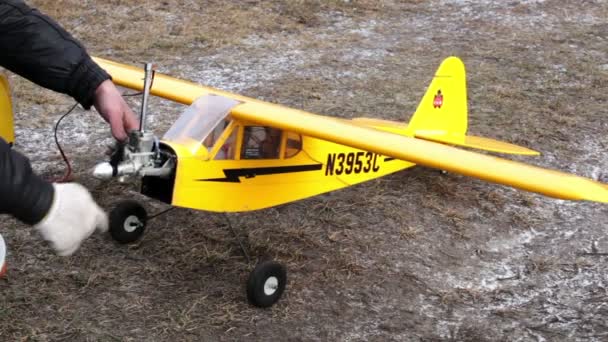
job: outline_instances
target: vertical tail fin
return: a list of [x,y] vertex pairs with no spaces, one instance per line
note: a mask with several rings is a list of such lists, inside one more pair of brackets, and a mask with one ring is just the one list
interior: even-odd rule
[[539,155],[536,151],[523,147],[487,138],[466,135],[468,122],[467,97],[465,67],[461,60],[456,57],[449,57],[442,62],[407,127],[407,132],[417,138],[453,145],[501,153],[527,155]]
[[465,68],[463,63],[458,57],[449,57],[442,62],[425,94],[418,106],[408,125],[408,131],[413,133],[418,132],[424,132],[454,136],[465,136],[467,129],[467,97]]
[[10,143],[14,142],[13,112],[13,110],[8,81],[4,76],[0,74],[0,137],[4,139]]

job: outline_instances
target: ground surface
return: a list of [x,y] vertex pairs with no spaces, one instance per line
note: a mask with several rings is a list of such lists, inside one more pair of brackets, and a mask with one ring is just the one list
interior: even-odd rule
[[[608,339],[607,266],[608,238],[606,232],[607,207],[597,204],[564,202],[429,169],[417,168],[341,191],[260,212],[232,215],[231,219],[255,255],[270,255],[289,266],[289,285],[284,298],[269,311],[248,306],[243,289],[248,267],[221,215],[178,209],[152,222],[142,241],[130,247],[116,245],[106,236],[93,236],[73,258],[58,258],[30,229],[7,218],[0,230],[10,245],[10,273],[0,284],[0,334],[2,340],[53,341],[281,340],[398,341],[604,341]],[[608,115],[607,5],[606,1],[469,1],[465,0],[357,1],[66,1],[33,1],[71,30],[94,54],[128,63],[156,62],[161,71],[208,85],[312,111],[346,118],[360,116],[407,120],[438,65],[445,56],[459,55],[468,67],[470,133],[506,140],[543,151],[543,156],[525,161],[608,181]],[[35,168],[50,178],[63,170],[52,140],[51,126],[72,101],[12,76],[17,105],[18,148],[33,157]],[[92,180],[87,171],[102,158],[105,143],[111,142],[106,126],[94,112],[80,111],[63,122],[60,137],[74,162],[78,180],[87,186],[106,209],[119,198],[143,199],[131,187]],[[179,106],[154,100],[151,126],[161,134],[179,114]],[[151,212],[165,208],[158,203],[145,201]]]

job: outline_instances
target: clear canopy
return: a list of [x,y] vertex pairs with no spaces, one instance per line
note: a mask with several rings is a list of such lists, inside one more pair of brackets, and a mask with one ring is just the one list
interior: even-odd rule
[[206,95],[198,98],[184,111],[178,119],[164,135],[163,140],[184,146],[194,154],[203,146],[203,142],[213,131],[216,126],[225,120],[233,108],[241,102],[230,98],[214,95]]

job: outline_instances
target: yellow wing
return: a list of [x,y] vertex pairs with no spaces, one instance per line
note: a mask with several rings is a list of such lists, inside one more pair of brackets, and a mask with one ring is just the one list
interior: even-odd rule
[[557,198],[573,200],[586,200],[608,203],[608,185],[574,175],[468,151],[432,142],[380,131],[330,119],[325,117],[296,110],[289,110],[273,105],[263,105],[256,103],[245,103],[233,109],[232,113],[235,117],[265,125],[273,126],[360,149],[369,151],[426,166],[461,174],[496,183],[507,185]]
[[[231,98],[244,102],[231,110],[233,117],[262,125],[267,125],[395,158],[484,180],[546,195],[557,198],[572,200],[584,200],[608,203],[608,185],[587,178],[464,150],[429,141],[381,131],[343,121],[257,100],[199,85],[163,75],[156,75],[151,93],[180,103],[189,104],[202,95],[213,94]],[[111,74],[115,83],[129,88],[141,90],[143,86],[143,70],[137,68],[101,59],[95,60]]]

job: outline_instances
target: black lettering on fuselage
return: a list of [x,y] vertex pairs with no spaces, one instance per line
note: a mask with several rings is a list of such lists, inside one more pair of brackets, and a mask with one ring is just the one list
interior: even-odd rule
[[364,172],[367,173],[371,170],[372,166],[372,161],[373,157],[375,154],[371,152],[367,152],[365,156],[366,156],[366,163],[363,169]]
[[357,152],[356,155],[355,160],[354,173],[358,174],[359,173],[360,173],[363,167],[363,163],[361,159],[364,155],[366,153],[362,152]]
[[344,166],[345,154],[343,153],[339,153],[337,156],[337,167],[335,171],[337,176],[342,174],[344,170]]
[[372,168],[374,172],[377,172],[380,168],[378,164],[377,166],[377,156],[379,155],[375,154],[374,153],[373,164],[373,168]]
[[325,174],[327,176],[339,175],[346,174],[346,175],[363,173],[376,172],[380,171],[380,166],[378,163],[378,155],[371,152],[363,152],[338,153],[329,153],[327,158]]
[[328,157],[326,165],[326,170],[325,175],[328,176],[333,176],[333,172],[336,156],[336,155],[331,153],[327,155],[329,156]]
[[347,175],[352,173],[354,165],[354,161],[355,155],[354,153],[348,153],[347,156],[346,161],[346,165],[345,172]]

